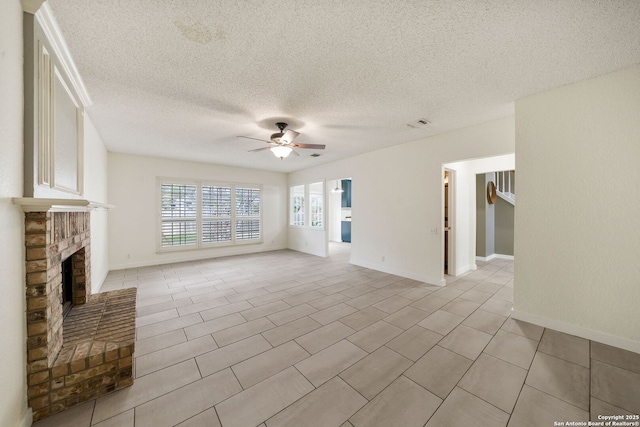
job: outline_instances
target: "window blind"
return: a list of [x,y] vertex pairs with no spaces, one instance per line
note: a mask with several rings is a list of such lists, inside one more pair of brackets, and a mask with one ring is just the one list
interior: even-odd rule
[[216,184],[196,181],[191,183],[162,182],[160,186],[160,219],[161,248],[176,249],[183,247],[234,244],[240,242],[260,241],[262,237],[262,188],[258,185],[236,184]]
[[191,245],[195,245],[197,242],[197,188],[195,185],[181,184],[162,184],[161,189],[161,245],[165,247]]

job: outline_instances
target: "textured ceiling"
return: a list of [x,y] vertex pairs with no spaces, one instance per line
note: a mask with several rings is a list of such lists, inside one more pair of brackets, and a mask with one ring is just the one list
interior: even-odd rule
[[[514,114],[513,100],[640,63],[640,0],[462,0],[458,1],[414,0],[278,0],[48,0],[94,104],[87,109],[109,151],[131,153],[288,172]],[[327,145],[326,150],[298,150],[300,156],[279,160],[268,151],[247,152],[267,145],[238,135],[267,139],[281,119],[301,134],[295,142]],[[432,123],[426,128],[409,128],[407,124],[425,117]]]

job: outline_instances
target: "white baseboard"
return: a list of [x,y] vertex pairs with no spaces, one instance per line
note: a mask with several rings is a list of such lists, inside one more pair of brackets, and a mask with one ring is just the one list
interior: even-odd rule
[[324,250],[320,251],[309,250],[305,249],[297,248],[290,247],[291,250],[303,253],[320,257],[325,258],[327,258],[327,254]]
[[476,256],[476,260],[486,262],[490,261],[494,259],[499,259],[514,260],[514,256],[512,255],[497,254],[493,254],[486,257]]
[[455,276],[459,276],[468,272],[477,270],[477,265],[475,264],[471,264],[473,265],[468,265],[464,267],[458,268],[455,273]]
[[[109,265],[109,271],[113,271],[134,268],[140,268],[168,264],[219,258],[240,255],[245,255],[288,249],[288,247],[281,245],[276,246],[271,246],[263,248],[263,249],[245,252],[224,252],[212,254],[211,252],[198,253],[198,250],[191,252],[190,257],[180,257],[180,254],[188,251],[166,252],[163,253],[163,259],[157,259],[116,264]],[[242,246],[250,246],[248,245],[239,245]]]
[[28,427],[32,426],[33,418],[33,414],[32,409],[31,407],[27,407],[27,408],[23,414],[21,419],[16,426],[17,427]]
[[383,265],[378,264],[374,264],[364,261],[352,259],[350,261],[351,264],[367,268],[374,270],[407,278],[438,286],[445,286],[446,282],[444,278],[439,279],[429,278],[425,276],[418,275],[408,272],[387,267]]
[[548,318],[513,309],[511,316],[513,319],[520,320],[540,326],[601,343],[633,352],[640,353],[640,342],[637,342],[584,328],[579,326]]

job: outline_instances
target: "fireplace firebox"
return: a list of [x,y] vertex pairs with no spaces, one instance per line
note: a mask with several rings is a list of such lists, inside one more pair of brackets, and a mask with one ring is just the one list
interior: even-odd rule
[[73,305],[73,263],[72,256],[63,261],[61,266],[62,274],[62,285],[61,298],[62,310],[63,318],[66,318],[71,309]]

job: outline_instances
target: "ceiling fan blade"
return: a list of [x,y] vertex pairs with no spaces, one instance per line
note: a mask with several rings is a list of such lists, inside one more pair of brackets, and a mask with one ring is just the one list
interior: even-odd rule
[[272,147],[265,147],[261,148],[250,150],[247,152],[257,152],[261,151],[268,150]]
[[325,149],[326,146],[323,144],[295,144],[293,145],[297,148],[308,149]]
[[270,144],[273,142],[262,139],[256,138],[245,136],[237,136],[238,138],[242,138],[255,140],[265,142]]
[[280,141],[284,144],[291,144],[292,142],[299,134],[298,132],[291,130],[286,130]]

